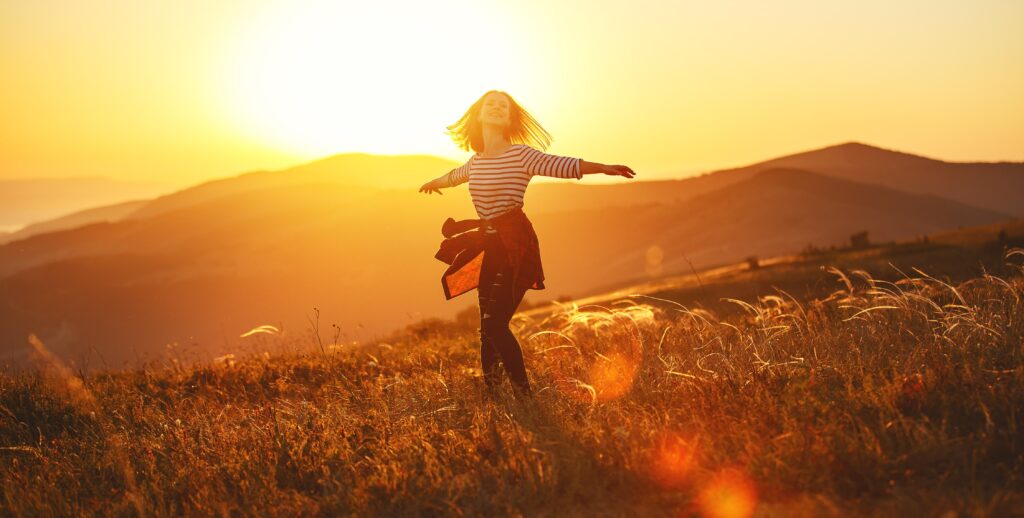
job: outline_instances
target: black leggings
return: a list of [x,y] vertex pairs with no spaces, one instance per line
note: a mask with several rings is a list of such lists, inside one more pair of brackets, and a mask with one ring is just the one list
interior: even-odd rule
[[485,234],[485,252],[478,289],[481,320],[479,330],[481,345],[481,364],[487,386],[493,389],[497,386],[499,373],[498,364],[501,363],[518,393],[530,396],[531,390],[527,376],[521,348],[514,334],[509,327],[509,323],[527,290],[513,286],[512,272],[506,252],[497,234]]

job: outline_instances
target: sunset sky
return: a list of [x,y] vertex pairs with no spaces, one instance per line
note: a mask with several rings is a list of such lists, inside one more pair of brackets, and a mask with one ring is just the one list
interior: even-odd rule
[[[284,167],[336,153],[431,154],[462,161],[468,157],[443,133],[481,93],[493,87],[511,92],[555,137],[552,153],[632,166],[640,179],[677,177],[852,140],[953,161],[1024,161],[1024,2],[1016,0],[722,1],[507,1],[355,2],[215,1],[142,2],[99,0],[87,2],[0,2],[0,111],[0,179],[91,176],[188,184],[251,170]],[[425,181],[444,171],[424,171]]]

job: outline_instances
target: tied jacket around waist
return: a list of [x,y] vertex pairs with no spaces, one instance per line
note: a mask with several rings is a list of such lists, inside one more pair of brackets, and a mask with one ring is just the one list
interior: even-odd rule
[[507,253],[512,269],[513,282],[520,289],[545,289],[538,239],[531,223],[519,206],[492,219],[470,219],[457,221],[450,217],[442,224],[443,241],[434,257],[449,265],[440,281],[447,301],[479,286],[481,269],[485,253],[486,228],[493,228]]

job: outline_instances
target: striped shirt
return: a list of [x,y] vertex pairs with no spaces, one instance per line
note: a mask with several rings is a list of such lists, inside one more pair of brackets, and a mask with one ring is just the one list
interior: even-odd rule
[[478,216],[483,219],[491,219],[514,208],[523,206],[525,190],[531,178],[536,175],[560,178],[582,179],[579,158],[547,154],[527,145],[513,143],[498,157],[487,158],[476,153],[463,165],[450,171],[445,177],[449,187],[468,182],[472,200]]

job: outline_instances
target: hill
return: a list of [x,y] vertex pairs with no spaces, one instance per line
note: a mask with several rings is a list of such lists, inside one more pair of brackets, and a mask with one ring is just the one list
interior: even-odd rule
[[1017,516],[1024,508],[1019,420],[1024,398],[1024,272],[1020,248],[1006,255],[1005,275],[974,277],[956,285],[918,274],[891,284],[855,271],[816,272],[834,288],[817,300],[777,296],[736,300],[734,313],[647,304],[649,299],[623,298],[601,307],[566,307],[541,319],[519,318],[515,322],[537,396],[529,403],[511,400],[506,386],[492,396],[480,388],[475,332],[471,327],[424,322],[372,344],[319,347],[313,339],[294,341],[269,333],[262,344],[282,352],[220,358],[211,365],[192,366],[184,356],[129,371],[79,375],[34,339],[37,372],[0,371],[0,480],[6,514],[17,515],[333,515],[856,516]]
[[654,203],[671,203],[687,200],[751,178],[759,172],[774,169],[796,169],[809,171],[840,179],[876,185],[912,194],[933,195],[968,205],[1020,217],[1024,216],[1024,206],[1018,193],[1024,192],[1024,163],[952,163],[854,142],[850,142],[772,159],[737,168],[719,170],[698,176],[684,179],[595,186],[580,189],[564,184],[545,185],[543,189],[531,187],[529,202],[543,207],[562,206],[565,210]]
[[98,222],[113,221],[119,220],[137,210],[148,202],[148,200],[134,200],[86,209],[55,218],[27,225],[14,232],[6,233],[0,233],[0,244],[25,238],[34,235],[74,228]]
[[156,182],[128,181],[89,177],[80,178],[55,178],[12,180],[0,180],[0,200],[4,200],[0,207],[0,228],[11,227],[20,228],[33,223],[49,220],[78,211],[121,202],[128,200],[153,197],[173,190],[172,185]]
[[[776,158],[741,167],[710,172],[699,176],[675,180],[641,181],[604,185],[570,185],[565,183],[539,181],[532,185],[528,195],[528,206],[534,213],[658,203],[667,204],[684,201],[750,178],[757,172],[772,169],[801,169],[856,182],[874,184],[914,194],[930,194],[977,207],[1017,216],[1024,216],[1024,208],[1015,193],[1024,191],[1024,163],[952,163],[854,142],[850,142]],[[415,155],[384,156],[350,152],[277,171],[257,171],[210,181],[160,197],[124,216],[142,218],[246,190],[302,183],[325,183],[379,189],[414,189],[425,181],[460,164],[433,156]]]
[[129,215],[130,218],[143,218],[213,200],[223,196],[235,195],[247,191],[255,191],[302,184],[324,184],[342,186],[355,189],[409,189],[413,191],[435,175],[440,175],[457,165],[451,161],[432,156],[418,155],[399,155],[391,156],[360,153],[340,154],[297,166],[277,171],[258,171],[227,178],[210,181],[157,198]]
[[[439,264],[431,258],[438,241],[440,222],[451,212],[440,201],[410,192],[356,190],[334,185],[306,184],[243,192],[147,218],[104,223],[30,237],[0,247],[4,278],[0,279],[1,329],[4,351],[24,351],[25,330],[34,329],[48,337],[57,353],[77,358],[95,349],[113,365],[165,352],[167,343],[189,344],[196,340],[214,356],[222,347],[233,349],[239,333],[261,324],[285,322],[301,334],[306,315],[315,305],[348,333],[358,333],[361,326],[380,331],[409,320],[408,315],[437,303]],[[405,286],[413,287],[396,305],[389,295]],[[410,250],[418,250],[423,259],[412,264],[407,259]]]
[[[468,196],[429,197],[407,190],[383,190],[333,183],[296,183],[232,191],[218,197],[200,197],[152,215],[39,235],[0,246],[0,342],[7,357],[24,357],[28,332],[40,334],[61,357],[118,365],[164,355],[169,344],[194,344],[209,358],[235,350],[247,341],[239,336],[258,325],[273,324],[299,334],[307,332],[314,306],[323,316],[323,325],[337,324],[343,339],[367,339],[426,316],[450,316],[476,303],[471,294],[449,303],[443,300],[438,281],[444,265],[432,258],[438,244],[440,223],[449,215],[471,216]],[[1005,216],[932,197],[918,196],[799,171],[767,171],[748,180],[685,202],[600,210],[540,213],[532,216],[540,237],[549,291],[530,293],[529,298],[581,293],[606,284],[739,260],[750,254],[767,255],[793,251],[810,243],[844,242],[852,231],[868,230],[877,239],[912,237],[938,229],[1000,221]],[[650,271],[650,252],[655,246],[662,260]]]
[[575,212],[536,218],[546,264],[545,271],[565,285],[569,293],[579,294],[610,284],[619,279],[646,278],[672,272],[684,272],[739,260],[751,255],[764,257],[796,252],[810,245],[825,246],[847,242],[852,234],[866,230],[870,238],[879,241],[910,238],[942,230],[1007,220],[1008,216],[930,196],[914,195],[873,185],[857,183],[798,170],[775,169],[760,172],[746,180],[684,202]]
[[564,303],[606,306],[621,298],[637,297],[650,304],[708,309],[722,315],[743,311],[741,307],[729,299],[758,300],[764,297],[782,296],[802,300],[826,297],[840,286],[840,282],[825,282],[825,272],[831,268],[866,273],[879,281],[900,282],[909,275],[922,272],[949,283],[960,283],[984,274],[1007,275],[1014,271],[1006,268],[1004,257],[1007,249],[1024,248],[1024,218],[1013,221],[941,232],[914,239],[872,244],[864,247],[853,247],[848,244],[778,256],[758,257],[754,263],[743,261],[701,270],[657,277],[644,276],[595,288],[567,301],[535,305],[522,309],[521,315],[541,320]]
[[854,142],[850,142],[817,150],[794,154],[739,168],[720,171],[716,174],[739,181],[760,171],[777,168],[803,169],[838,178],[877,185],[910,193],[938,196],[961,203],[1017,216],[1024,216],[1024,204],[1015,193],[1024,192],[1024,163],[955,163],[942,161]]

